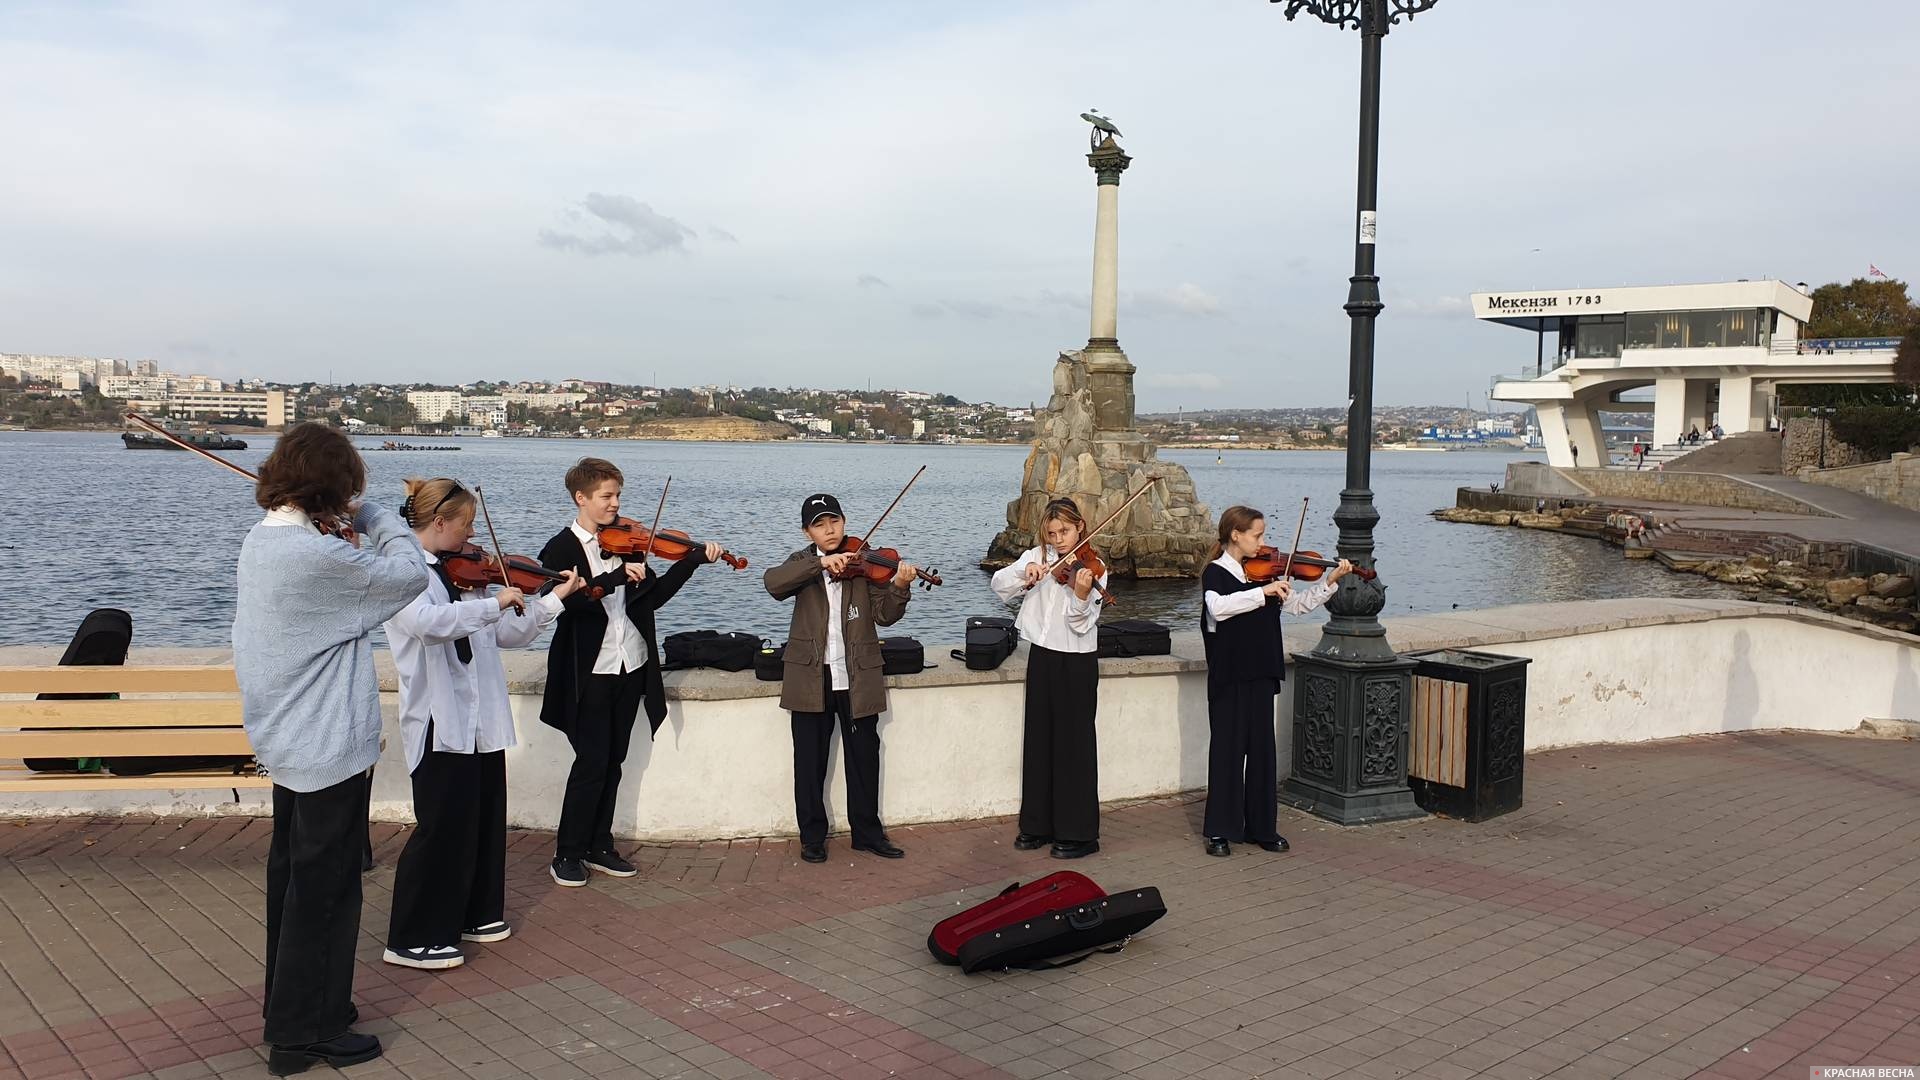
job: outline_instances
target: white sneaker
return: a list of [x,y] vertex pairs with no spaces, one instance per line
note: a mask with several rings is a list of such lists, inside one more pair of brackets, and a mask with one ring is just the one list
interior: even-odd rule
[[503,940],[511,936],[511,926],[504,921],[496,921],[462,931],[461,937],[463,941],[485,943]]
[[465,960],[464,952],[457,946],[446,945],[442,946],[420,947],[398,949],[389,947],[384,951],[382,959],[388,964],[427,970],[442,970],[461,966]]

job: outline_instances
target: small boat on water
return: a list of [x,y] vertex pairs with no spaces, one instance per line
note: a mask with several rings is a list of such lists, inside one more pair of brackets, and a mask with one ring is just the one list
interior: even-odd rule
[[457,451],[462,448],[456,445],[438,446],[403,443],[397,443],[393,441],[385,441],[379,446],[370,449],[381,451],[423,451],[434,452]]
[[[176,437],[197,447],[208,450],[245,450],[248,444],[244,441],[211,431],[193,432],[176,432]],[[181,446],[148,432],[127,431],[120,435],[126,448],[138,449],[183,450]]]

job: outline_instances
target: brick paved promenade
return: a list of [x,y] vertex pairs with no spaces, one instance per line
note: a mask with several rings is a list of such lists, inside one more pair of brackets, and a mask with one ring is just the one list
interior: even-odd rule
[[[550,835],[512,837],[509,911],[516,933],[446,976],[395,969],[377,960],[400,829],[383,827],[369,888],[355,1000],[388,1054],[347,1076],[1076,1077],[1806,1077],[1806,1064],[1920,1064],[1920,745],[1840,736],[1766,735],[1552,752],[1528,758],[1528,807],[1482,826],[1439,820],[1345,831],[1282,811],[1293,853],[1205,857],[1196,837],[1200,805],[1187,799],[1108,810],[1101,854],[1080,865],[1109,887],[1160,885],[1171,913],[1124,952],[1060,972],[964,977],[933,963],[922,945],[930,924],[957,905],[1063,865],[1010,847],[1010,820],[895,830],[905,863],[851,855],[838,837],[828,866],[806,866],[789,840],[640,849],[641,877],[562,891],[544,877]],[[258,1011],[265,821],[219,820],[0,822],[0,1077],[263,1076]]]

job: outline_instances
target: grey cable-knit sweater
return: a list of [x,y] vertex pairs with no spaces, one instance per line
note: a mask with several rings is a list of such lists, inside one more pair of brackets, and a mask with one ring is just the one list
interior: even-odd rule
[[368,770],[378,758],[381,719],[370,632],[425,590],[429,574],[416,538],[397,515],[371,503],[362,503],[353,523],[362,540],[359,548],[309,527],[256,523],[243,542],[237,573],[238,597],[233,632],[234,656],[246,730],[257,757],[276,785],[300,792],[319,791]]

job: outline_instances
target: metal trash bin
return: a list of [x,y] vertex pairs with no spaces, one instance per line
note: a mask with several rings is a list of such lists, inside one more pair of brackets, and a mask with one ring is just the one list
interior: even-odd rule
[[1418,804],[1428,812],[1477,822],[1517,809],[1522,805],[1526,702],[1526,658],[1451,649],[1406,655],[1417,663],[1412,675],[1412,700],[1408,758],[1408,783]]

